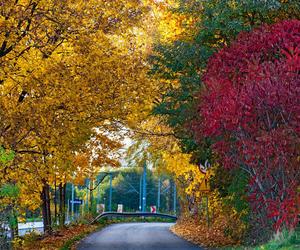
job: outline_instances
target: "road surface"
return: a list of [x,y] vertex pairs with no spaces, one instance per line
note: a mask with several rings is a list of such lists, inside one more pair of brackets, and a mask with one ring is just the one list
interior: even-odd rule
[[169,227],[173,225],[173,223],[123,223],[111,225],[98,232],[92,234],[79,243],[77,250],[180,250],[198,250],[203,249],[192,244],[176,236],[171,232],[169,231]]

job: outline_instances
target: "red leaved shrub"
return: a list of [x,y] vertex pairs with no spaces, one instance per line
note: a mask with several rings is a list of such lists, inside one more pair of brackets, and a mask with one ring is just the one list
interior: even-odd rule
[[241,33],[237,40],[214,55],[209,61],[206,73],[203,78],[206,90],[200,93],[198,109],[201,123],[196,121],[193,125],[193,129],[197,138],[209,137],[214,140],[214,148],[220,157],[223,165],[227,168],[240,167],[249,174],[250,180],[248,192],[251,206],[264,222],[271,220],[276,230],[286,227],[290,228],[296,226],[299,207],[296,190],[300,182],[299,160],[300,88],[300,20],[288,20],[269,26],[265,25],[248,33]]

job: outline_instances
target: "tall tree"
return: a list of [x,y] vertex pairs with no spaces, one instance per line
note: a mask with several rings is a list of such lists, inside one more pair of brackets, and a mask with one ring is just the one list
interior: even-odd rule
[[299,95],[299,75],[300,63],[299,58],[300,20],[290,20],[268,26],[264,26],[249,33],[241,33],[237,40],[217,53],[210,59],[207,71],[203,79],[207,90],[201,94],[198,108],[202,123],[194,122],[194,130],[199,139],[208,136],[213,138],[214,148],[225,168],[239,168],[247,173],[249,177],[249,186],[248,190],[250,203],[263,222],[267,222],[271,217],[275,229],[294,228],[298,222],[299,208],[297,204],[298,195],[296,190],[299,185],[299,114],[300,110]]

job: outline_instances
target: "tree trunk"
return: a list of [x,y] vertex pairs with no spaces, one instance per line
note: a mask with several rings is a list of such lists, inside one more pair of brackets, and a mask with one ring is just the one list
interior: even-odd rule
[[11,235],[12,239],[13,239],[18,236],[18,219],[17,212],[15,208],[15,204],[14,203],[11,209],[10,220]]
[[64,211],[63,206],[63,190],[62,183],[60,183],[58,189],[59,187],[59,226],[62,227],[64,225],[63,216],[62,216],[64,212],[63,209]]
[[52,232],[51,218],[50,203],[50,188],[49,186],[45,181],[44,184],[41,196],[42,202],[42,210],[43,220],[44,230],[45,234],[51,234]]
[[57,186],[56,181],[55,179],[54,188],[54,210],[55,216],[54,214],[55,222],[55,226],[57,223]]
[[173,197],[174,187],[173,182],[174,184],[173,180],[170,180],[169,186],[170,184],[170,186],[168,194],[168,210],[171,214],[172,213],[173,201]]
[[60,183],[59,188],[59,225],[60,227],[64,227],[65,223],[65,211],[66,213],[65,205],[66,189],[66,184],[64,184]]
[[209,208],[209,198],[207,193],[206,200],[206,215],[207,225],[209,229],[210,227],[210,223]]
[[63,226],[65,225],[66,217],[66,184],[64,184],[63,187],[63,198],[62,196],[63,200],[62,198],[63,208],[63,212],[62,216]]
[[90,188],[89,186],[90,190],[90,202],[89,213],[91,214],[93,211],[93,198],[94,200],[93,194],[93,190],[92,192],[93,186],[93,181],[91,178],[90,183]]

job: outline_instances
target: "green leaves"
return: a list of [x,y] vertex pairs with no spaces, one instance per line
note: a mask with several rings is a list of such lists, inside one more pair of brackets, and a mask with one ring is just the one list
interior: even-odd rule
[[0,197],[15,198],[17,198],[19,195],[19,191],[20,193],[19,187],[16,185],[7,183],[7,184],[2,185],[0,188]]
[[8,162],[13,160],[15,155],[16,154],[12,151],[5,150],[4,148],[0,146],[0,161],[2,164],[6,164]]
[[[202,75],[206,70],[208,60],[213,54],[225,46],[229,45],[232,40],[236,38],[241,31],[250,31],[253,27],[257,27],[263,23],[272,23],[278,20],[286,18],[299,18],[300,8],[299,1],[294,0],[286,1],[280,1],[276,0],[266,1],[259,0],[255,1],[245,0],[240,1],[232,0],[205,0],[203,1],[178,1],[179,5],[178,9],[172,9],[172,13],[177,12],[193,18],[197,21],[196,29],[191,33],[192,35],[177,41],[170,45],[158,44],[155,46],[153,55],[149,58],[152,68],[150,73],[161,80],[164,84],[161,97],[161,101],[153,108],[153,115],[161,115],[165,117],[168,125],[173,128],[178,138],[182,138],[181,142],[184,149],[197,154],[202,150],[199,142],[195,142],[193,138],[193,133],[189,129],[189,124],[195,117],[196,110],[195,106],[195,102],[202,85],[201,79]],[[199,148],[195,147],[198,143]]]

